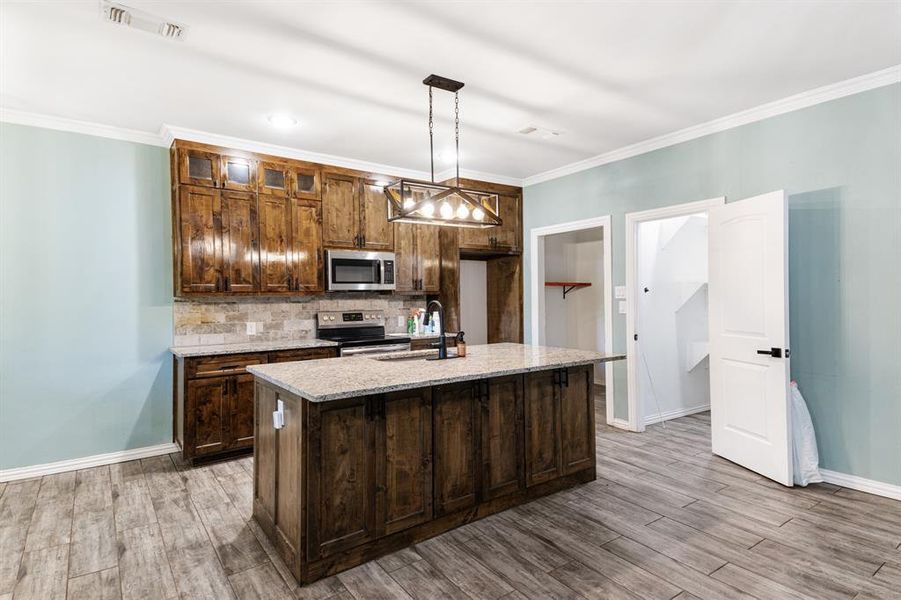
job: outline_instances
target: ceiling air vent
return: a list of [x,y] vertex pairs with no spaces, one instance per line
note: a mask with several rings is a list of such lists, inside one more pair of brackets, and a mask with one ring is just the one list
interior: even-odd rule
[[186,26],[127,6],[105,0],[100,1],[101,16],[104,20],[114,24],[128,27],[159,35],[167,39],[176,40],[183,39],[187,30]]
[[516,131],[519,134],[534,137],[539,137],[542,139],[554,139],[561,136],[564,132],[560,130],[545,128],[532,125],[528,125]]

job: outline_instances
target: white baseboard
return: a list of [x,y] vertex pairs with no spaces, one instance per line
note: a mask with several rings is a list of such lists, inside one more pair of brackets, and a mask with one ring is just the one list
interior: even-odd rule
[[822,469],[820,469],[820,473],[825,482],[856,490],[901,501],[901,485],[890,484],[843,473]]
[[628,420],[615,418],[611,421],[608,421],[608,425],[618,428],[626,430],[630,430],[629,424]]
[[710,404],[705,405],[662,412],[645,418],[644,423],[645,426],[676,418],[710,410]]
[[0,482],[5,482],[33,478],[58,473],[123,462],[167,454],[179,451],[179,447],[174,443],[166,443],[157,445],[66,460],[50,463],[0,470]]

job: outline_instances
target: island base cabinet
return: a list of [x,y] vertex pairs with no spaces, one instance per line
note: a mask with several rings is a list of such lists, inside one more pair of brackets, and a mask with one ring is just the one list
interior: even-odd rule
[[527,485],[531,486],[586,469],[593,469],[595,464],[595,433],[592,367],[588,366],[530,373],[526,376],[525,413],[526,435],[525,464]]
[[[264,381],[256,380],[254,516],[299,582],[309,583],[398,550],[470,522],[554,492],[595,479],[593,407],[590,369],[575,368],[500,377],[326,402],[308,402]],[[280,408],[285,415],[282,429],[274,429],[272,413]]]

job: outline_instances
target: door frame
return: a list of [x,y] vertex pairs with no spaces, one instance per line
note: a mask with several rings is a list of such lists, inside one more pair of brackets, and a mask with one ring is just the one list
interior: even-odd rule
[[626,264],[626,344],[628,430],[642,433],[645,429],[638,391],[638,345],[635,335],[639,320],[637,299],[638,295],[638,226],[644,222],[708,212],[710,208],[725,204],[726,196],[641,211],[626,213],[625,218]]
[[[530,229],[530,252],[531,344],[541,345],[544,339],[545,319],[543,308],[543,294],[545,279],[544,262],[545,236],[597,228],[602,229],[603,257],[600,267],[604,284],[604,354],[613,355],[613,297],[612,268],[612,215],[605,215],[586,219]],[[606,424],[622,427],[626,424],[621,421],[616,421],[614,415],[614,391],[613,362],[607,361],[604,367],[606,410]]]

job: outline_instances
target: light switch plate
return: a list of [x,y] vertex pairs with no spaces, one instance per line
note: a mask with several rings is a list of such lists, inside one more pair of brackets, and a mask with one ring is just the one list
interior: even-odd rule
[[615,286],[615,298],[618,299],[625,299],[626,297],[626,287],[624,286]]
[[627,303],[626,302],[621,300],[618,304],[618,310],[619,314],[626,314]]
[[246,334],[249,335],[256,335],[256,323],[254,322],[247,322],[246,325]]
[[404,317],[402,315],[398,315],[397,318],[397,324],[398,328],[404,328],[406,324]]

